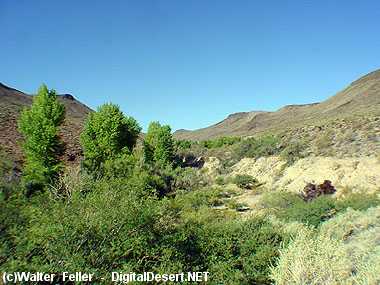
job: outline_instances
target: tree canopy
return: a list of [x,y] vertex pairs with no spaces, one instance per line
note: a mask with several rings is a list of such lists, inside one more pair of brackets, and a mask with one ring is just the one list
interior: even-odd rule
[[169,125],[165,125],[161,126],[160,122],[151,122],[144,140],[144,150],[145,156],[147,161],[151,161],[167,165],[173,163],[174,153],[174,141],[171,133],[171,129]]
[[39,89],[37,95],[33,98],[33,102],[31,107],[24,110],[21,114],[19,121],[19,130],[24,137],[23,146],[25,157],[25,162],[23,174],[26,182],[41,185],[48,183],[58,174],[62,166],[59,160],[59,156],[62,150],[62,143],[58,136],[59,126],[63,123],[65,111],[64,105],[58,102],[56,92],[48,89],[46,85],[42,85]]
[[118,105],[109,103],[103,105],[98,108],[97,112],[90,113],[80,138],[84,154],[84,166],[91,171],[99,171],[107,160],[113,159],[122,154],[130,153],[135,145],[141,128],[135,119],[124,115]]

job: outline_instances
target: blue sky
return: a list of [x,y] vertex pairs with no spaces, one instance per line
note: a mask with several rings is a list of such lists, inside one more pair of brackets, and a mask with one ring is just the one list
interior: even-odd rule
[[173,130],[181,128],[192,129],[208,126],[221,120],[230,113],[254,110],[275,110],[284,105],[321,101],[334,94],[359,77],[380,67],[380,1],[352,0],[287,1],[283,0],[254,1],[172,0],[98,1],[0,0],[0,59],[0,82],[29,93],[34,93],[42,82],[62,93],[71,93],[78,99],[93,108],[105,102],[113,102],[119,104],[124,112],[135,117],[145,129],[149,121],[156,120],[171,125]]

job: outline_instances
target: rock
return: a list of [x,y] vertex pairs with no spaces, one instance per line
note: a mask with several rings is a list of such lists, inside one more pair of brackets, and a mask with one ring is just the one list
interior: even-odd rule
[[231,198],[231,194],[227,192],[221,192],[220,194],[219,192],[219,197],[222,198]]
[[236,208],[236,211],[241,212],[245,212],[250,210],[250,207],[246,206],[240,206]]
[[213,206],[212,209],[219,210],[227,210],[228,208],[228,207],[224,205],[219,205],[221,206]]
[[317,186],[317,189],[320,193],[325,194],[332,194],[336,192],[336,190],[334,186],[332,185],[331,181],[327,180],[326,179],[323,183]]
[[308,202],[322,195],[332,194],[336,192],[335,188],[329,180],[325,180],[322,184],[318,185],[316,185],[311,183],[307,183],[307,184],[304,188],[302,194],[301,192],[301,196],[304,200],[304,201]]

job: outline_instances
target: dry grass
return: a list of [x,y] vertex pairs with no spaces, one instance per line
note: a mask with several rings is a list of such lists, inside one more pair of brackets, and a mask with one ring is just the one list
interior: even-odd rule
[[380,207],[368,209],[364,212],[349,210],[345,213],[323,224],[318,232],[305,228],[298,229],[298,232],[292,243],[281,251],[280,257],[276,267],[272,268],[272,277],[276,282],[276,284],[292,284],[296,285],[311,284],[337,284],[379,284],[380,280],[380,246],[378,242],[380,234]]

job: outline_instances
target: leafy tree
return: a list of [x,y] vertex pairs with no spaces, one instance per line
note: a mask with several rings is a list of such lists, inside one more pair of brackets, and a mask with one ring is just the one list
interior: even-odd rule
[[62,150],[62,144],[58,136],[58,128],[64,120],[65,107],[58,102],[56,93],[53,89],[49,91],[46,85],[42,85],[38,91],[38,93],[33,99],[33,103],[31,108],[23,110],[19,122],[19,130],[24,137],[23,148],[25,156],[25,162],[23,174],[24,179],[28,186],[27,189],[31,190],[36,187],[39,188],[48,183],[56,177],[62,166],[59,157]]
[[174,141],[171,132],[170,126],[166,125],[161,126],[160,122],[152,122],[149,126],[144,142],[144,152],[146,161],[151,162],[155,162],[161,164],[172,164],[174,157]]
[[175,143],[176,149],[181,150],[186,150],[191,148],[193,144],[194,144],[196,143],[189,140],[176,140]]
[[98,108],[97,112],[90,113],[80,138],[84,153],[84,167],[93,172],[101,171],[105,162],[114,159],[123,154],[130,153],[135,145],[141,129],[137,122],[134,118],[125,116],[120,109],[119,106],[110,103],[102,105]]

